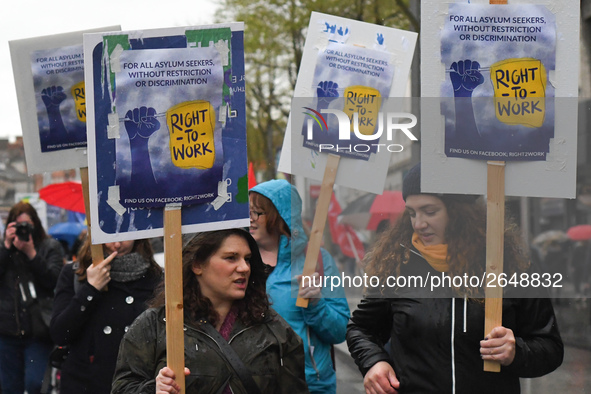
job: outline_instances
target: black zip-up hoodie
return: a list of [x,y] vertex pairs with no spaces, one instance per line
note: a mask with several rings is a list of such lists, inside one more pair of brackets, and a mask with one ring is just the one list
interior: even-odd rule
[[[426,295],[425,289],[406,289],[399,291],[400,298],[387,298],[371,293],[360,302],[358,309],[353,312],[347,331],[347,341],[351,354],[363,375],[379,361],[387,361],[392,365],[400,382],[399,393],[468,393],[502,393],[507,394],[520,393],[519,377],[537,377],[553,371],[563,362],[563,344],[560,337],[551,301],[547,298],[503,298],[503,326],[512,329],[516,340],[516,355],[511,365],[502,368],[500,373],[484,372],[479,343],[484,338],[484,300],[447,297],[437,298],[418,298]],[[413,250],[410,261],[401,267],[401,276],[419,275],[442,275],[431,267],[417,251]],[[384,346],[390,338],[390,356]]]

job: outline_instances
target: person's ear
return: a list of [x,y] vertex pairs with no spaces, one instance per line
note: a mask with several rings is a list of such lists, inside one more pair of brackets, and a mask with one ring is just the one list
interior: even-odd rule
[[201,276],[203,271],[202,267],[199,265],[193,265],[192,270],[196,276]]

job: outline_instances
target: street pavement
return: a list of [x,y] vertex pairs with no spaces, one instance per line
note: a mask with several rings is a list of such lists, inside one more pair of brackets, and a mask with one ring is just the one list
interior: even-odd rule
[[[542,377],[533,379],[522,379],[522,394],[554,394],[558,393],[569,394],[576,394],[591,393],[591,351],[583,349],[567,346],[565,349],[565,358],[562,366],[552,373]],[[335,348],[337,381],[337,394],[360,394],[364,393],[362,376],[351,358],[347,349],[346,344],[340,344]]]
[[[590,318],[591,300],[562,299],[555,307],[559,325],[565,342],[565,355],[563,363],[557,370],[543,377],[531,379],[522,379],[522,394],[553,394],[557,393],[566,394],[591,394],[591,349],[588,345],[591,341],[591,325]],[[362,377],[348,351],[346,342],[335,346],[336,371],[337,375],[337,394],[360,394],[364,393]],[[355,309],[361,298],[361,289],[346,289],[347,296],[351,312]]]

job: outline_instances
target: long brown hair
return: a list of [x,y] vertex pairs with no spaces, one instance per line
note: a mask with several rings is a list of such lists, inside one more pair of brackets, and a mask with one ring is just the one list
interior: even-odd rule
[[[138,240],[135,240],[131,253],[137,253],[150,263],[150,266],[148,270],[148,274],[158,276],[162,275],[162,269],[154,259],[154,253],[149,239],[142,239]],[[82,280],[86,278],[86,269],[92,264],[91,247],[91,241],[89,236],[87,235],[79,251],[78,256],[79,266],[76,272],[79,276],[79,280]]]
[[15,222],[18,217],[19,216],[24,213],[28,215],[31,219],[33,223],[34,228],[32,233],[32,237],[35,247],[38,247],[39,245],[44,239],[49,237],[43,227],[39,217],[36,210],[31,204],[21,201],[14,205],[9,212],[7,219],[6,226],[10,223]]
[[263,195],[250,190],[249,195],[252,201],[251,208],[262,209],[267,217],[266,224],[266,230],[269,234],[276,235],[274,234],[284,235],[289,238],[291,237],[291,233],[287,224],[280,215],[277,209],[270,199]]
[[[475,275],[479,277],[486,271],[486,207],[480,203],[463,202],[452,199],[443,198],[442,200],[447,210],[449,221],[445,230],[445,237],[448,247],[447,262],[450,268],[448,274],[452,276]],[[377,276],[383,279],[390,275],[399,275],[401,266],[410,260],[413,230],[409,213],[406,209],[393,227],[383,233],[374,247],[373,251],[367,255],[367,265],[366,270],[368,274]],[[521,238],[516,225],[512,218],[505,218],[504,251],[505,272],[509,274],[524,272],[530,265],[522,246]],[[470,296],[474,295],[470,289],[455,289],[461,294]]]
[[[215,310],[211,301],[203,295],[197,278],[192,268],[196,266],[207,265],[211,256],[215,254],[229,236],[235,235],[247,240],[251,253],[250,267],[251,271],[249,281],[244,298],[233,303],[238,307],[238,318],[247,325],[263,321],[270,306],[266,292],[266,277],[262,260],[256,242],[248,232],[242,229],[228,229],[201,233],[197,235],[184,247],[182,255],[183,289],[183,302],[186,322],[197,326],[199,318],[205,318],[214,325],[219,321],[220,317]],[[154,298],[150,303],[149,307],[158,307],[165,304],[164,286],[161,284]]]

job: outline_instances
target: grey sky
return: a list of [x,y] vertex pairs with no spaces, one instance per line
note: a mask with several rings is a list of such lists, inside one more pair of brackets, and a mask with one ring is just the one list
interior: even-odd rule
[[217,7],[217,0],[170,0],[166,1],[156,0],[104,0],[93,2],[83,2],[72,0],[25,0],[21,2],[5,2],[0,22],[0,34],[2,42],[0,49],[0,85],[5,93],[0,97],[0,118],[2,122],[0,129],[0,138],[9,138],[22,135],[8,41],[64,33],[108,26],[120,25],[122,30],[136,30],[209,24],[213,22],[213,15]]

